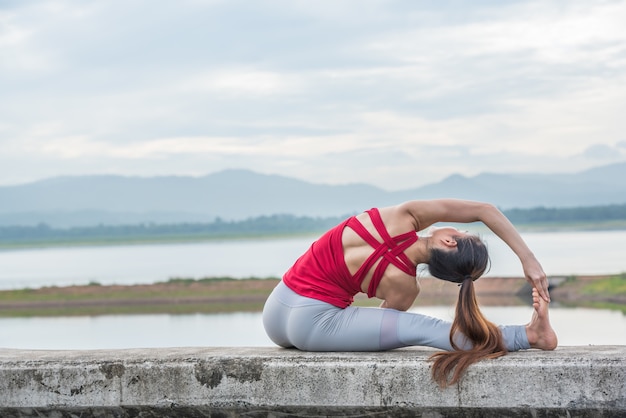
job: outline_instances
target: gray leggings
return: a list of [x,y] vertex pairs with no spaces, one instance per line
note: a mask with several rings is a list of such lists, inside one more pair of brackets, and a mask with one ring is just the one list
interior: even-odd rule
[[[405,312],[389,309],[356,307],[350,306],[343,309],[321,301],[298,295],[280,281],[266,302],[263,312],[263,321],[266,332],[273,342],[285,348],[292,347],[307,351],[378,351],[410,346],[427,346],[444,350],[452,350],[449,339],[451,323],[421,314]],[[513,351],[530,348],[524,326],[500,326],[507,349]],[[454,340],[461,348],[468,348],[472,346],[460,335]]]

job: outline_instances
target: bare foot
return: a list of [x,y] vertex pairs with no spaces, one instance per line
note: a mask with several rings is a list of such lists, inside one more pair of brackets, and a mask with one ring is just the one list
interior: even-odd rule
[[530,323],[526,327],[526,332],[531,348],[536,348],[544,350],[553,350],[557,347],[558,341],[557,336],[550,323],[549,318],[548,302],[540,297],[537,290],[533,289],[532,293],[533,299],[533,304],[534,312]]

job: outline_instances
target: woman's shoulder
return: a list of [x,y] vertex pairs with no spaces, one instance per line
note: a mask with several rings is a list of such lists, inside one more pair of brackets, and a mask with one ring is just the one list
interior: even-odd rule
[[414,205],[407,204],[410,202],[406,202],[398,205],[379,208],[379,211],[384,222],[390,230],[402,231],[403,232],[411,230],[418,231],[422,229],[420,220],[417,212],[411,207]]

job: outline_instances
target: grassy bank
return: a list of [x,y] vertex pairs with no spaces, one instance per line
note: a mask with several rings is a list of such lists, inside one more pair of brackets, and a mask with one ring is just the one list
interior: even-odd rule
[[54,287],[0,291],[0,316],[45,316],[158,313],[182,314],[187,313],[210,313],[244,311],[256,311],[261,309],[266,298],[278,282],[276,278],[259,279],[261,278],[235,279],[225,278],[189,279],[172,279],[168,282],[145,285],[109,285],[105,286],[94,283],[82,286]]
[[[257,278],[235,279],[227,277],[198,279],[172,279],[167,282],[145,285],[100,285],[96,283],[82,286],[52,287],[0,291],[0,317],[68,316],[75,315],[155,314],[222,313],[248,311],[260,311],[268,295],[278,282],[279,278]],[[626,314],[626,274],[605,277],[587,276],[571,277],[550,292],[554,301],[565,306],[585,306],[620,310]],[[521,305],[527,303],[527,298],[517,296],[526,293],[526,281],[522,278],[486,278],[477,282],[476,286],[479,302],[484,306]],[[454,305],[458,294],[458,286],[435,279],[420,279],[421,293],[415,305]],[[362,294],[354,298],[357,306],[376,306],[381,302],[376,299],[368,299]]]
[[566,306],[571,306],[586,307],[619,310],[626,314],[626,273],[607,277],[585,276],[574,276],[570,277],[561,285],[552,291],[551,295],[553,299]]

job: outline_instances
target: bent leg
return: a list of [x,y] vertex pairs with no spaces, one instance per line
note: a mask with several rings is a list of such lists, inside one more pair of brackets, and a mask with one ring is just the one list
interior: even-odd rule
[[385,320],[387,309],[351,307],[343,309],[329,305],[314,313],[312,309],[299,309],[293,312],[289,333],[294,337],[293,341],[297,348],[309,351],[378,351],[407,346],[404,344],[386,345],[385,340],[388,334],[395,334],[395,328]]
[[[268,298],[263,313],[263,321],[268,336],[278,345],[284,347],[296,347],[301,350],[314,351],[379,351],[411,346],[426,346],[446,350],[452,350],[449,339],[451,322],[416,313],[377,308],[349,307],[342,309],[321,301],[301,296],[292,291],[281,282]],[[501,328],[507,350],[514,351],[530,347],[524,326],[502,326]],[[461,348],[470,348],[461,334],[454,342]]]
[[449,342],[450,322],[415,313],[402,312],[390,309],[355,307],[339,308],[326,304],[322,309],[311,307],[294,309],[289,322],[288,333],[295,346],[300,349],[310,351],[379,351],[411,346],[426,346],[448,350],[452,349]]

